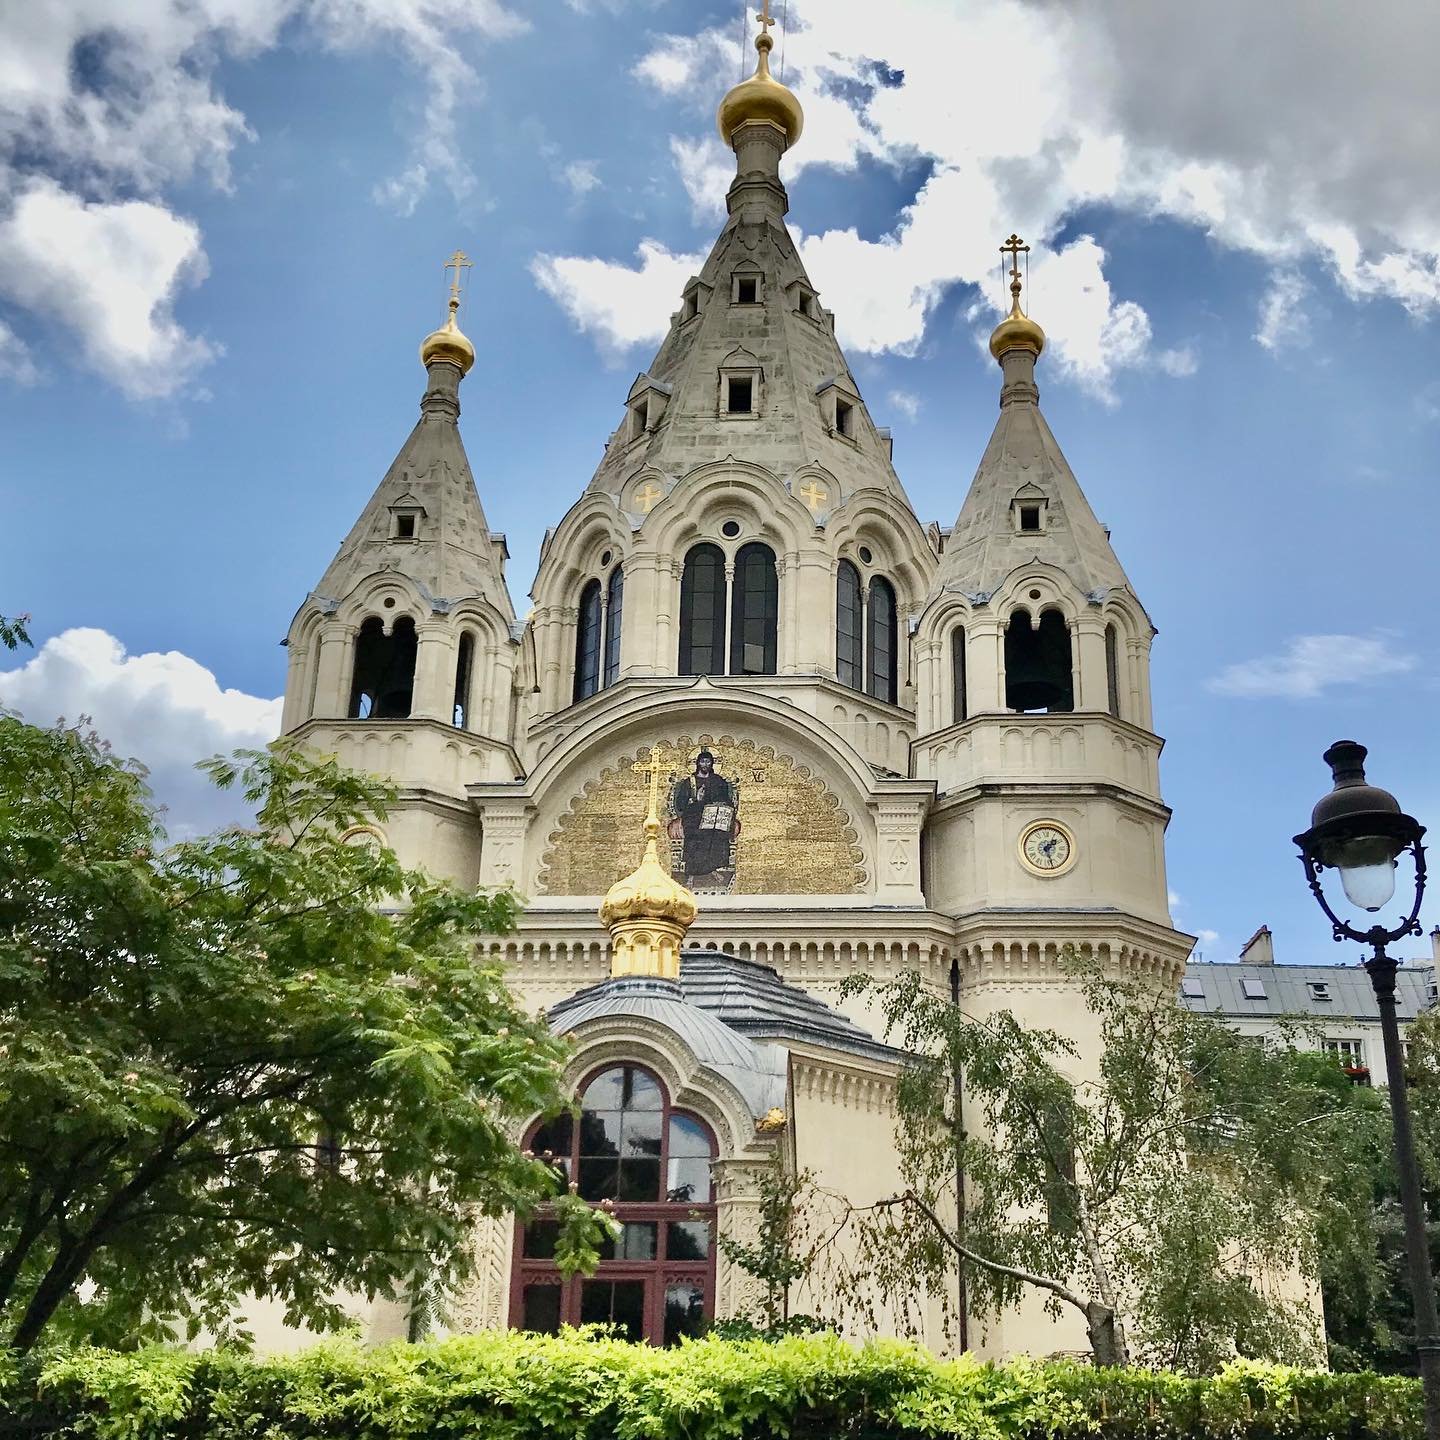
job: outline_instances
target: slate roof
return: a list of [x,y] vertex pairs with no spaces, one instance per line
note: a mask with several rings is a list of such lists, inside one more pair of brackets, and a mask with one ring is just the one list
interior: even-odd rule
[[[1301,1015],[1314,1019],[1353,1020],[1379,1024],[1379,1015],[1371,983],[1361,965],[1292,965],[1233,962],[1192,962],[1186,968],[1180,999],[1188,1008],[1234,1018],[1259,1018]],[[1402,965],[1397,975],[1397,1016],[1404,1023],[1435,1003],[1435,966],[1423,962]]]

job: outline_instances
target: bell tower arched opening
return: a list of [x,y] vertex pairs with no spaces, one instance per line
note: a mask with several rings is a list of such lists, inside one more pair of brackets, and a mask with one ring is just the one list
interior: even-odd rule
[[1071,638],[1065,617],[1056,609],[1047,609],[1035,623],[1027,609],[1019,608],[1012,613],[1004,638],[1005,704],[1008,709],[1020,712],[1071,712],[1075,709]]
[[387,636],[381,618],[372,615],[364,621],[356,639],[353,678],[348,713],[350,718],[392,719],[409,717],[412,707],[417,651],[417,636],[413,620],[408,617],[398,618]]

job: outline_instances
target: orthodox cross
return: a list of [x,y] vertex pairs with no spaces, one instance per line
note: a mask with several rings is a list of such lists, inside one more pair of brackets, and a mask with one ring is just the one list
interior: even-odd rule
[[472,264],[461,250],[457,249],[445,263],[443,269],[447,272],[454,269],[454,276],[450,283],[450,299],[458,306],[460,296],[462,268],[473,268]]
[[1021,277],[1018,261],[1020,253],[1028,254],[1031,247],[1023,242],[1017,234],[1012,232],[1011,236],[1000,248],[1001,255],[1009,255],[1012,261],[1010,290],[1017,306],[1021,289]]
[[798,493],[812,511],[817,512],[820,507],[828,498],[828,491],[818,485],[812,478]]
[[651,480],[647,480],[646,484],[635,493],[635,499],[643,514],[648,514],[663,495],[663,491]]
[[756,17],[762,26],[762,33],[768,36],[770,26],[775,23],[773,18],[768,12],[768,0],[762,0],[761,8]]
[[647,814],[647,823],[652,819],[658,822],[658,803],[659,781],[662,774],[668,775],[671,768],[669,762],[662,757],[658,746],[651,746],[647,759],[634,762],[631,767],[634,772],[648,776],[649,784],[649,806]]

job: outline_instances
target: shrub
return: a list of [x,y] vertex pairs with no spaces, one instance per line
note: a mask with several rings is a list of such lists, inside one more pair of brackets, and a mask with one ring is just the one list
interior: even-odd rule
[[88,1349],[29,1356],[0,1363],[0,1433],[108,1440],[521,1440],[899,1440],[946,1436],[958,1440],[1080,1440],[1421,1440],[1419,1383],[1367,1374],[1330,1375],[1236,1362],[1211,1380],[1135,1370],[1099,1370],[1067,1363],[943,1361],[910,1344],[889,1340],[854,1346],[830,1334],[785,1337],[777,1341],[706,1339],[664,1352],[585,1331],[547,1337],[495,1332],[423,1344],[368,1348],[349,1342],[329,1342],[293,1355],[256,1359],[227,1351],[191,1352],[161,1347],[126,1353]]

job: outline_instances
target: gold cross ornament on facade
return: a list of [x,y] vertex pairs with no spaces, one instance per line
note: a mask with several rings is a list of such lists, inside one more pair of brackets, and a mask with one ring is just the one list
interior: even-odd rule
[[818,512],[828,499],[828,491],[819,485],[812,479],[798,492],[801,498],[813,512]]
[[458,248],[446,262],[443,268],[447,273],[453,269],[454,275],[450,282],[450,299],[458,305],[461,291],[461,277],[463,268],[473,268],[472,264],[462,251]]
[[663,491],[651,480],[647,480],[644,486],[635,492],[634,498],[642,514],[648,514],[663,496]]

